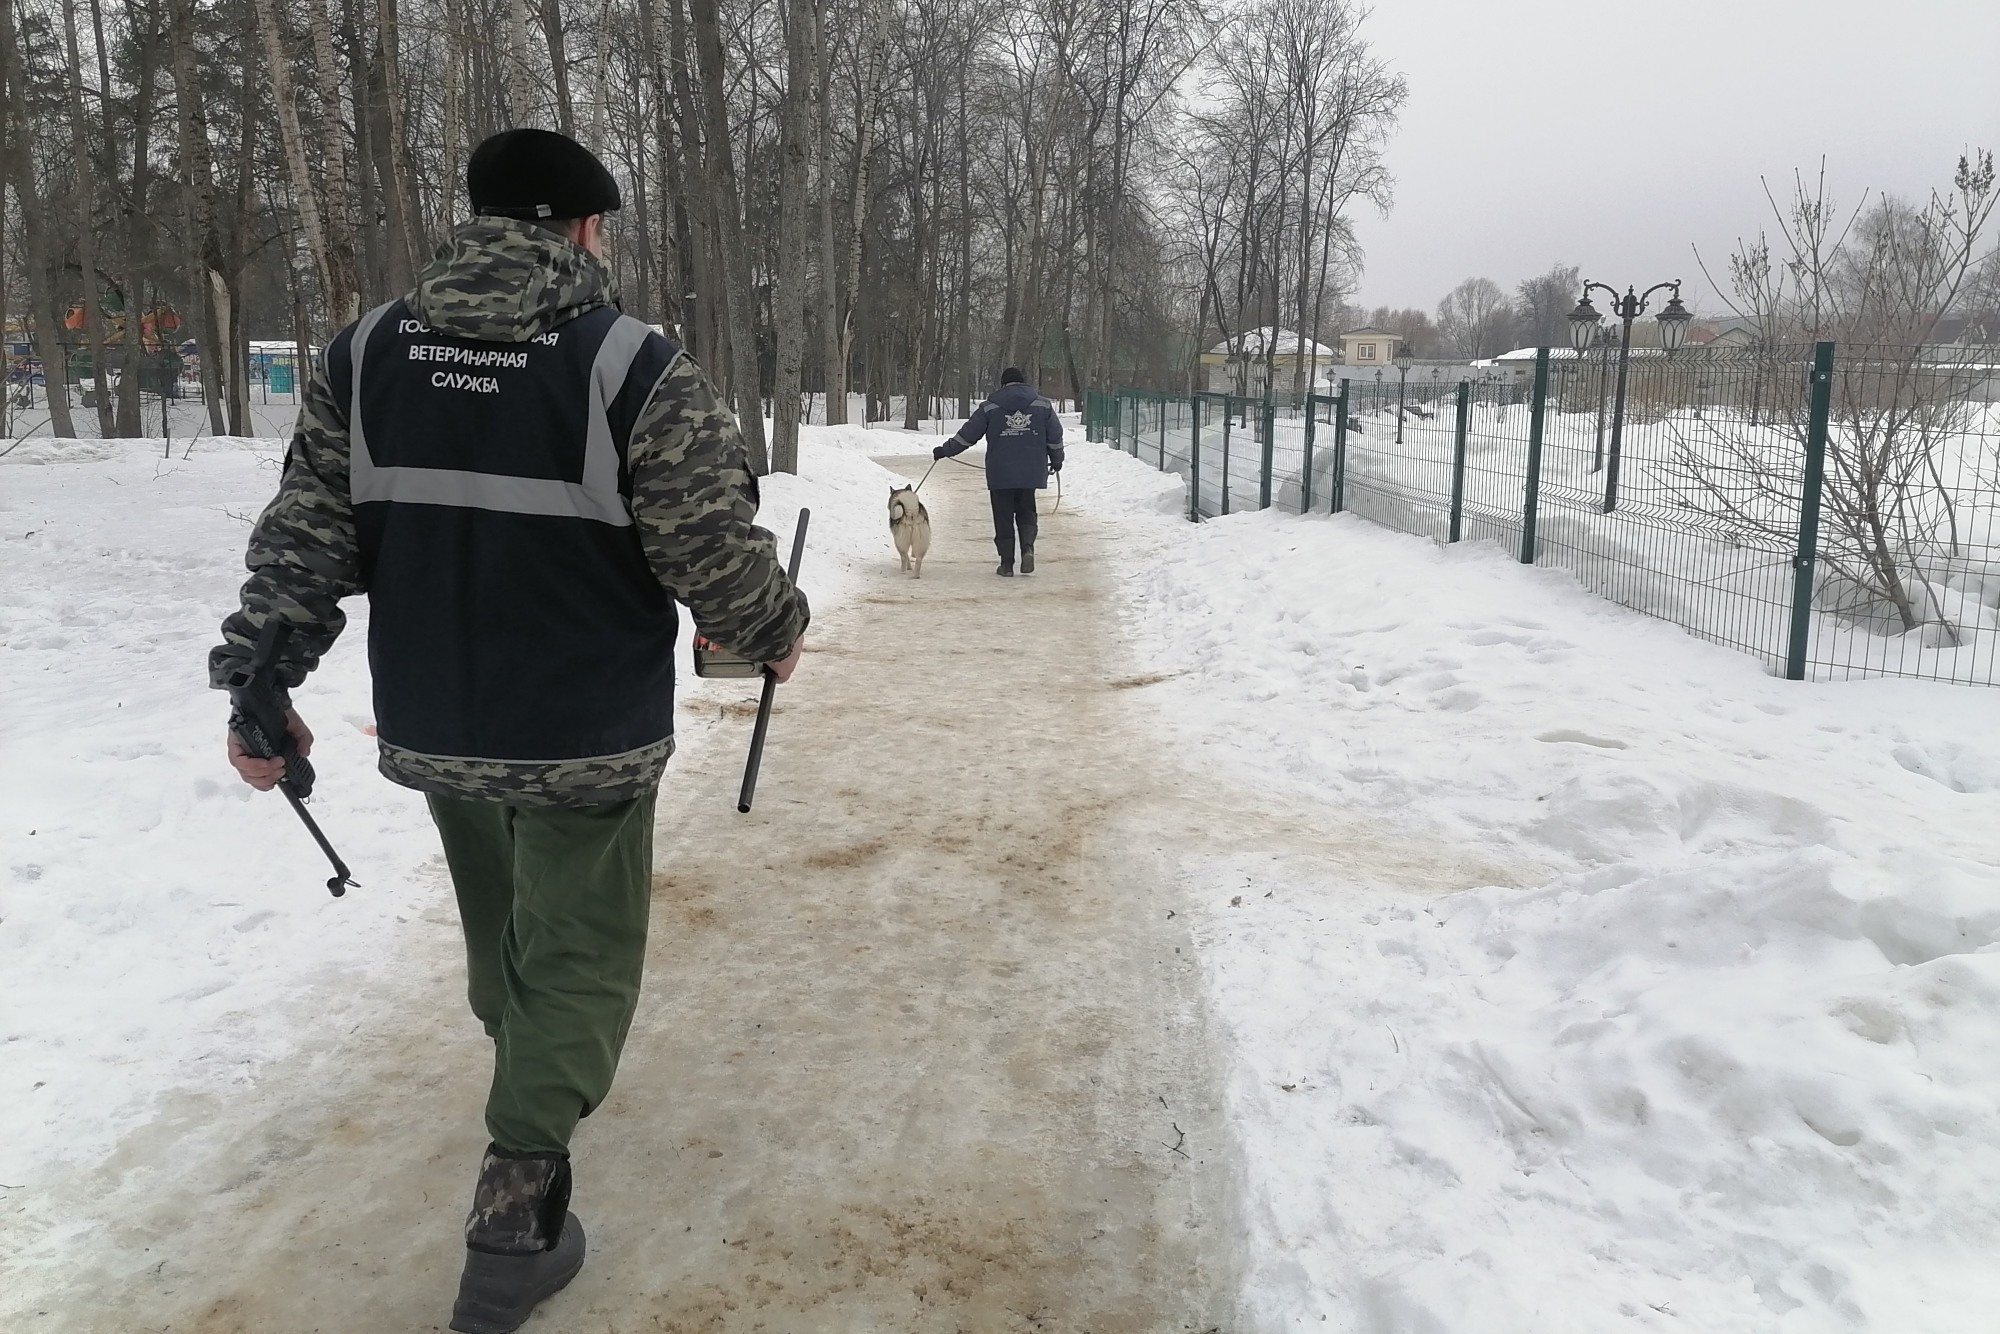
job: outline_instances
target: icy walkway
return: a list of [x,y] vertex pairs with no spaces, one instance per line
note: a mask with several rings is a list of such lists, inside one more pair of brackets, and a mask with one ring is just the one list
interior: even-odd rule
[[[755,815],[733,813],[740,747],[710,744],[676,766],[663,793],[650,973],[617,1088],[577,1140],[578,1198],[594,1258],[530,1330],[1006,1331],[1110,1334],[1229,1328],[1238,1271],[1232,1156],[1219,1122],[1220,1073],[1177,900],[1172,853],[1193,816],[1171,752],[1144,716],[1120,645],[1098,521],[1067,512],[1045,521],[1036,577],[996,580],[979,474],[945,465],[925,488],[939,536],[921,583],[898,574],[888,544],[859,601],[816,626],[806,669],[782,695]],[[459,968],[434,930],[430,957],[402,975],[410,995],[264,1071],[251,1090],[178,1099],[72,1190],[71,1210],[107,1221],[66,1246],[62,1278],[10,1330],[372,1331],[437,1328],[448,1310],[460,1249],[456,1231],[479,1152],[485,1052],[461,1000]],[[425,915],[449,919],[442,883]]]

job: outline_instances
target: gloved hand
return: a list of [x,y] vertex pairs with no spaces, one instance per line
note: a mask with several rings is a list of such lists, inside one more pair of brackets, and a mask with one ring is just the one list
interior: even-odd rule
[[1052,474],[1060,473],[1063,466],[1062,460],[1058,458],[1051,461],[1049,465],[1049,472]]
[[947,455],[945,445],[941,445],[934,448],[932,452],[934,460],[943,460]]

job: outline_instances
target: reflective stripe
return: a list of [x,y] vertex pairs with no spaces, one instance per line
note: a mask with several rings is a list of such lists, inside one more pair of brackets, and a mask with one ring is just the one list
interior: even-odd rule
[[352,384],[350,419],[352,501],[392,501],[528,514],[578,517],[621,527],[632,525],[629,507],[619,490],[620,454],[611,434],[607,412],[651,331],[643,322],[622,314],[605,335],[590,370],[583,477],[581,483],[542,478],[527,478],[460,470],[376,465],[368,448],[362,418],[362,377],[367,341],[379,321],[402,302],[392,301],[372,310],[358,322],[351,342]]

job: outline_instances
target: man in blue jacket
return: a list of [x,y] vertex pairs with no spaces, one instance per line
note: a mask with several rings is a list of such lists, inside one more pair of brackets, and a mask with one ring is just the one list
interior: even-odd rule
[[1063,465],[1062,426],[1052,403],[1026,382],[1022,370],[1010,366],[1002,372],[1000,388],[974,411],[951,440],[933,450],[936,459],[958,455],[984,438],[987,443],[986,472],[995,527],[995,543],[1000,559],[996,574],[1011,578],[1015,571],[1016,535],[1018,530],[1021,573],[1034,573],[1037,529],[1036,491],[1047,488],[1049,477]]

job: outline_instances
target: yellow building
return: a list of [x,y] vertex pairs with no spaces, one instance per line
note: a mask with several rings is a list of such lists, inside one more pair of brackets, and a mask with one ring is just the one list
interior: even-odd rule
[[1325,369],[1339,362],[1339,354],[1329,347],[1305,338],[1294,330],[1267,326],[1242,332],[1201,354],[1201,387],[1207,391],[1251,397],[1265,396],[1267,372],[1273,376],[1275,393],[1301,394],[1324,377]]
[[1388,330],[1368,326],[1341,334],[1341,360],[1346,366],[1362,368],[1391,366],[1403,341],[1400,336]]

